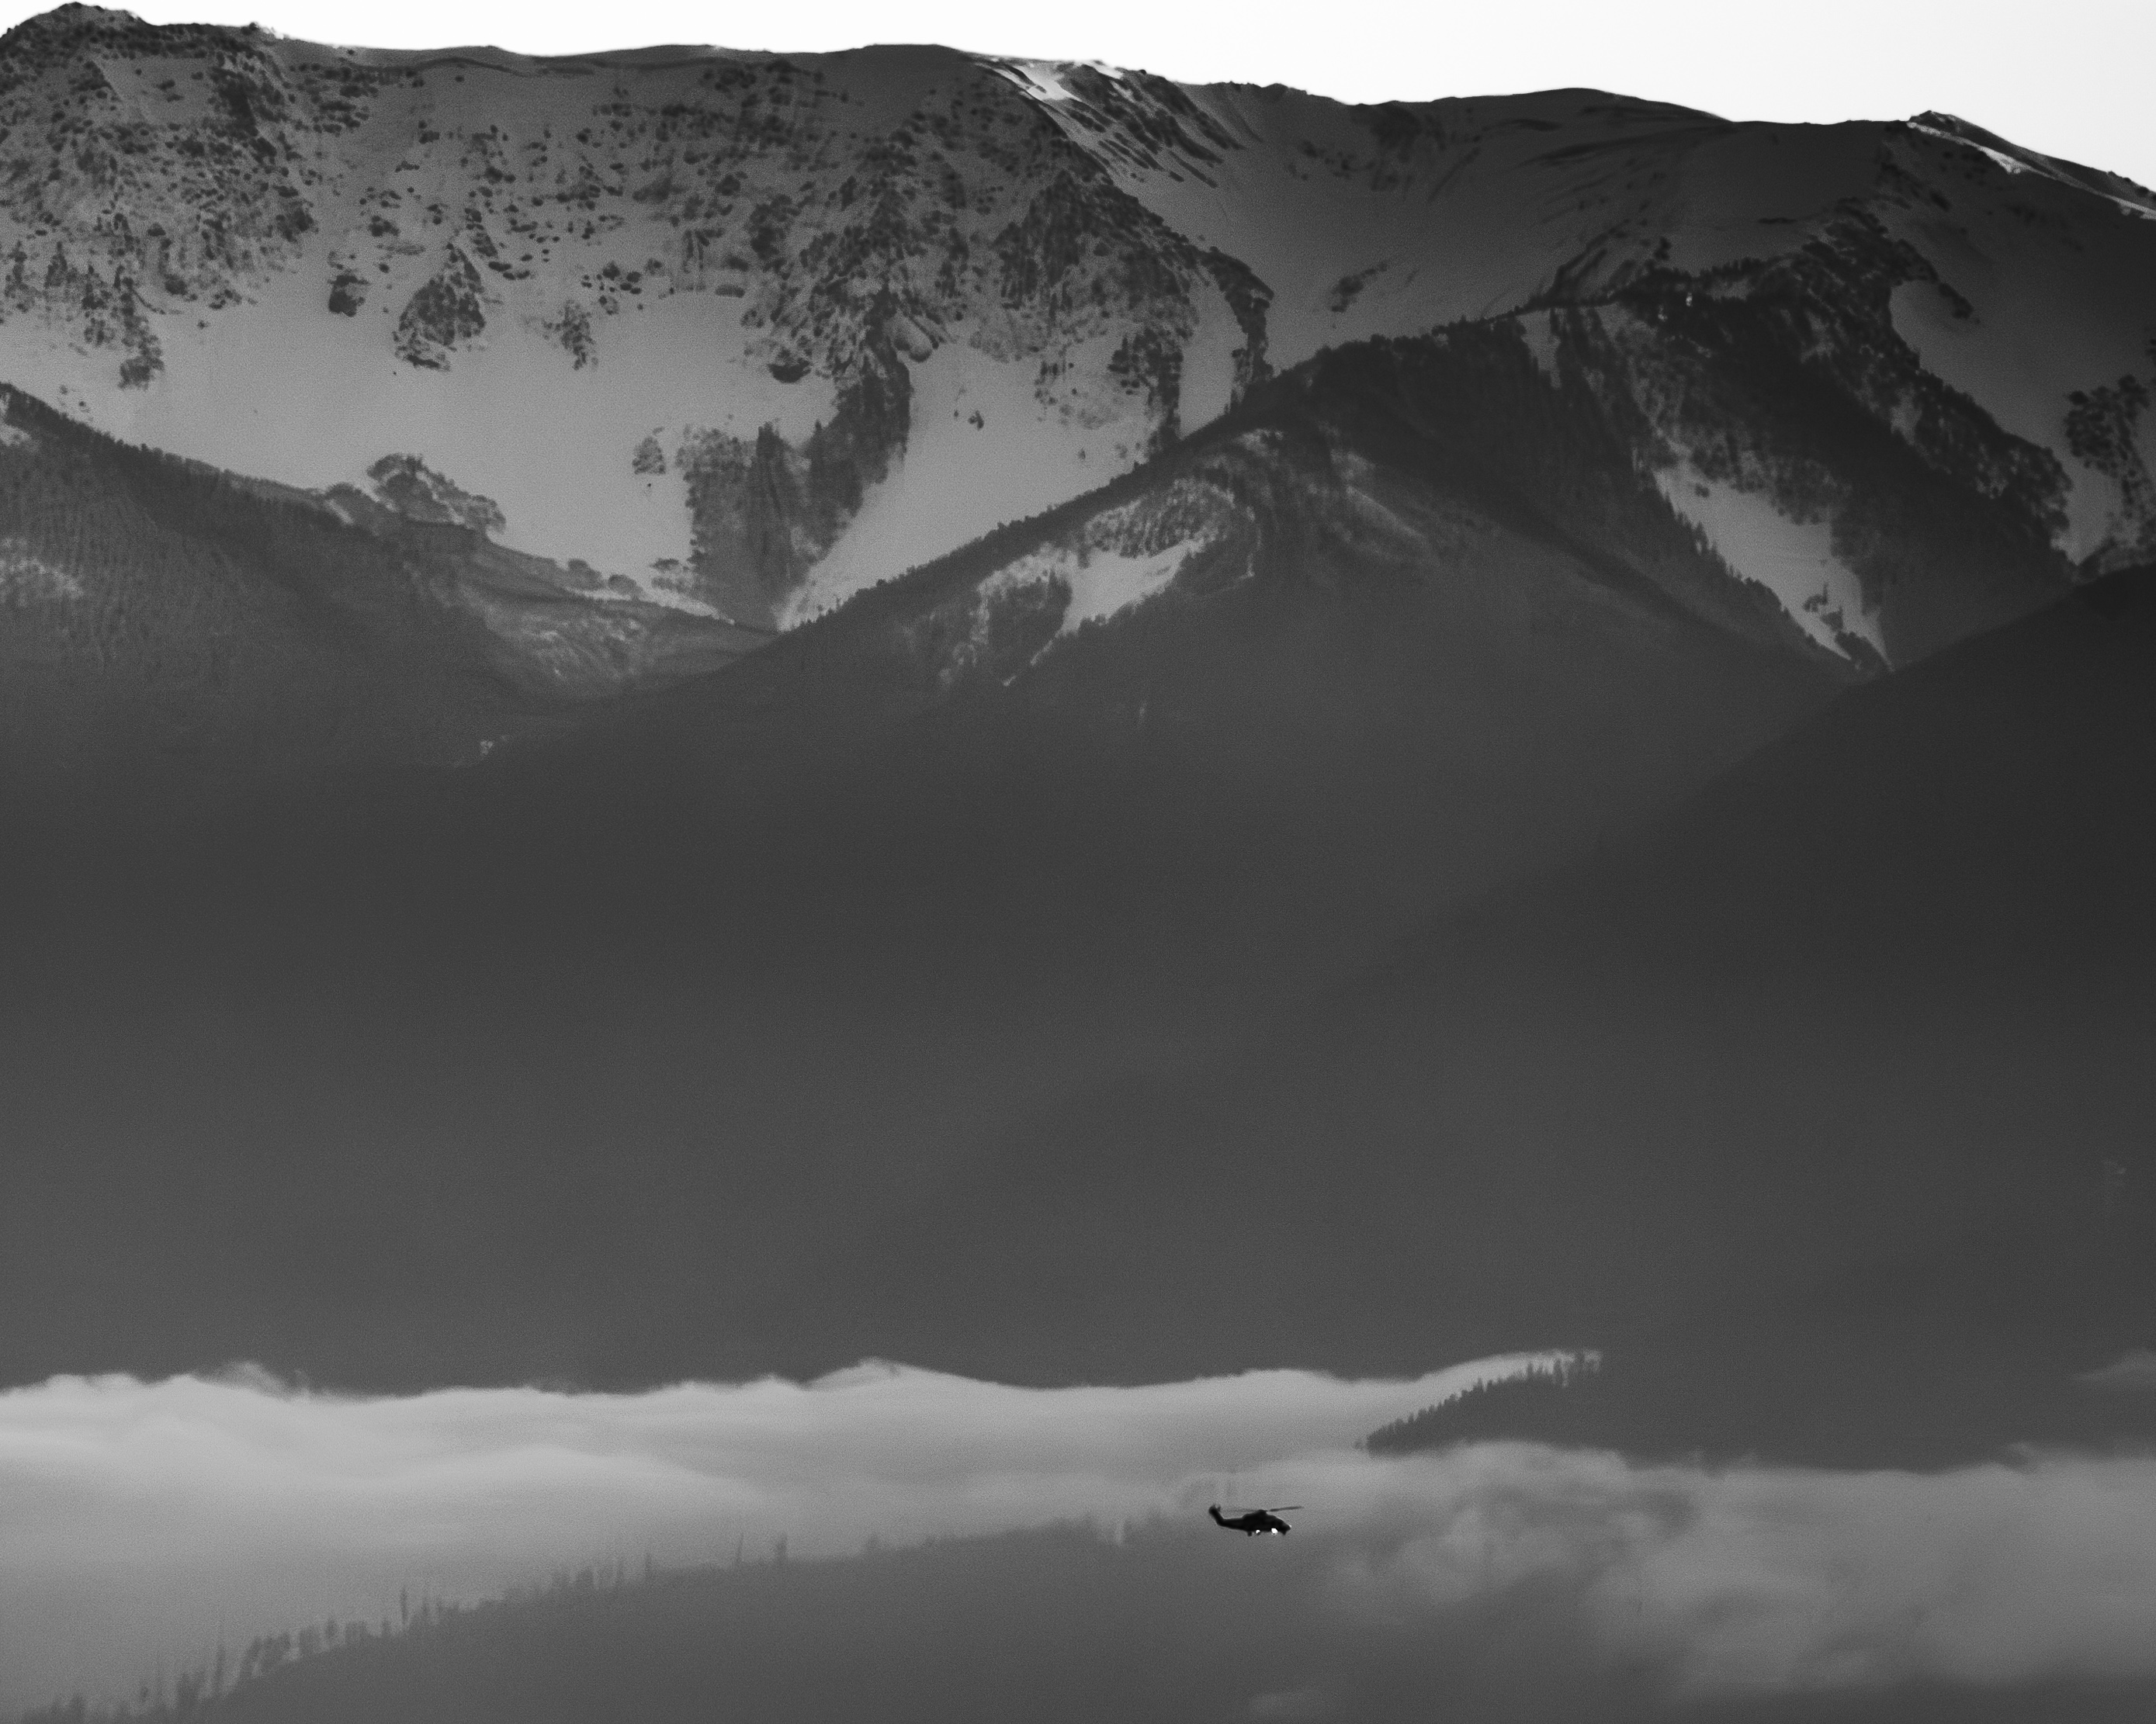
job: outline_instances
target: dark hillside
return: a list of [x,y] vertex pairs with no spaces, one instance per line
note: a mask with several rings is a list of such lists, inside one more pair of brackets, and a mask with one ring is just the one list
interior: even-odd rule
[[[583,720],[588,704],[630,680],[660,683],[725,664],[765,637],[641,603],[606,603],[565,587],[561,568],[496,546],[465,526],[407,518],[354,493],[327,500],[111,439],[9,386],[0,387],[0,786],[14,803],[43,793],[164,817],[201,798],[362,768],[471,765],[505,738],[557,731]],[[542,634],[553,644],[541,655],[520,641]]]
[[[1443,366],[1378,392],[1346,361],[1282,387],[1107,491],[925,568],[714,675],[631,699],[557,738],[504,746],[480,768],[290,786],[134,837],[87,824],[17,832],[14,900],[44,911],[14,934],[18,1120],[37,1196],[11,1209],[8,1275],[34,1310],[3,1370],[180,1366],[239,1353],[358,1383],[557,1376],[589,1381],[833,1367],[856,1357],[860,1321],[936,1260],[911,1258],[864,1281],[846,1259],[930,1192],[950,1224],[990,1239],[1099,1157],[977,1173],[977,1149],[1108,1078],[1166,1069],[1378,952],[1399,931],[1675,798],[1826,698],[1835,681],[1820,658],[1725,629],[1640,576],[1626,557],[1704,559],[1618,445],[1589,441],[1568,461],[1629,527],[1594,557],[1418,423],[1424,405],[1457,380]],[[1169,593],[1112,622],[1059,632],[1062,587],[1004,588],[1002,572],[1114,521],[1147,533],[1195,517],[1215,529]],[[1503,332],[1482,366],[1532,368]]]
[[489,669],[478,625],[434,602],[392,549],[305,501],[275,500],[211,469],[113,442],[10,388],[3,394],[10,434],[0,446],[0,648],[8,671],[0,680],[0,763],[14,793],[121,772],[132,796],[157,795],[160,786],[359,763],[475,758],[480,738],[533,721],[533,704]]
[[[1990,1435],[2147,1333],[2156,1310],[2152,961],[2156,639],[2148,572],[2128,573],[1886,682],[1861,688],[1681,808],[1583,862],[1442,921],[1371,981],[1336,992],[1296,1026],[1178,1078],[1118,1085],[1033,1120],[893,1222],[868,1257],[870,1277],[902,1258],[937,1265],[934,1283],[848,1330],[862,1350],[911,1357],[942,1335],[947,1361],[993,1374],[1019,1352],[963,1315],[993,1285],[1000,1313],[1024,1313],[1030,1357],[1058,1347],[1094,1368],[1136,1335],[1151,1373],[1287,1357],[1372,1371],[1518,1347],[1632,1345],[1679,1360],[1705,1398],[1742,1349],[1795,1382],[1840,1384],[1810,1398],[1835,1454],[1929,1452],[1955,1418],[1913,1410],[1927,1398]],[[968,1232],[967,1214],[1021,1208],[1028,1225],[991,1239]],[[1173,1306],[1173,1333],[1147,1330],[1142,1313]]]
[[1560,1716],[1604,1724],[1999,1724],[2038,1716],[2066,1724],[2122,1724],[2146,1716],[2146,1685],[2063,1680],[1978,1686],[1918,1680],[1763,1696],[1679,1694],[1653,1655],[1593,1646],[1594,1600],[1558,1578],[1529,1580],[1445,1610],[1358,1610],[1342,1582],[1365,1554],[1339,1541],[1245,1541],[1150,1524],[1112,1542],[1089,1526],[1069,1526],[812,1562],[767,1560],[631,1579],[588,1571],[536,1594],[414,1614],[408,1626],[333,1624],[259,1640],[241,1657],[114,1712],[64,1704],[28,1716],[30,1724],[366,1724],[391,1716],[416,1724],[572,1724],[629,1716],[659,1724],[737,1714],[773,1720],[1211,1719],[1329,1717],[1377,1721],[1424,1714],[1431,1705],[1501,1724]]
[[1996,1356],[1916,1357],[1887,1347],[1790,1346],[1787,1329],[1749,1340],[1722,1336],[1714,1346],[1671,1335],[1594,1362],[1577,1361],[1481,1384],[1368,1434],[1371,1455],[1403,1455],[1498,1440],[1617,1451],[1631,1459],[1851,1467],[1951,1465],[2025,1444],[2097,1449],[2143,1448],[2156,1434],[2156,1409],[2144,1396],[2065,1383],[2057,1369],[2003,1370]]

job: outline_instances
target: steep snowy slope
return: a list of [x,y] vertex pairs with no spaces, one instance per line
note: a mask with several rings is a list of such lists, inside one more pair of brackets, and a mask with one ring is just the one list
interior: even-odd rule
[[937,443],[1002,454],[999,486],[953,475],[932,500],[937,524],[883,523],[897,557],[932,555],[1012,515],[1087,488],[1228,403],[1240,330],[1206,260],[1111,187],[1007,83],[942,50],[880,51],[804,64],[706,51],[542,64],[502,55],[368,55],[216,29],[155,30],[121,15],[67,8],[8,36],[3,123],[14,148],[5,363],[13,381],[128,436],[297,486],[361,484],[383,457],[413,454],[463,491],[489,500],[501,541],[624,577],[655,597],[767,621],[920,431],[916,459],[932,469]]
[[[1280,89],[1186,88],[1141,74],[896,48],[793,59],[686,48],[539,62],[487,50],[424,55],[322,48],[251,31],[146,26],[125,14],[70,5],[20,27],[0,44],[0,377],[122,436],[295,488],[356,487],[402,507],[394,476],[419,464],[501,545],[560,564],[559,588],[588,603],[629,596],[711,619],[791,623],[1013,519],[1087,490],[1222,413],[1253,381],[1337,344],[1684,282],[1725,300],[1806,296],[1804,358],[1842,371],[1867,414],[1923,450],[1923,394],[1985,446],[1958,482],[1990,490],[2000,444],[2062,556],[2102,566],[2156,534],[2148,417],[2156,229],[2148,193],[1929,116],[1908,124],[1758,126],[1585,91],[1357,110]],[[1640,455],[1738,568],[1784,595],[1792,619],[1837,650],[1894,658],[1835,535],[1842,516],[1746,444],[1753,425],[1643,445]]]
[[2139,409],[2155,370],[2156,195],[2126,180],[2022,150],[1949,115],[1827,126],[1734,125],[1698,113],[1579,90],[1355,110],[1280,88],[1181,87],[1139,74],[1014,62],[1007,69],[1139,199],[1198,243],[1223,246],[1269,285],[1266,351],[1276,365],[1294,364],[1322,345],[1542,304],[1590,303],[1652,272],[1697,279],[1720,294],[1750,294],[1809,249],[1839,252],[1864,299],[1870,342],[1969,395],[2004,429],[2056,455],[2067,511],[2058,540],[2076,559],[2130,557],[2149,529],[2148,474],[2156,447]]

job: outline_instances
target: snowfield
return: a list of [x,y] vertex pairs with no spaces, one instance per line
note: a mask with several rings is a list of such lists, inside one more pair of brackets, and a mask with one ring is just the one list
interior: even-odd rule
[[1887,651],[1873,608],[1867,603],[1858,577],[1834,555],[1830,523],[1790,520],[1765,495],[1706,477],[1687,463],[1656,475],[1657,484],[1674,510],[1700,529],[1715,552],[1729,567],[1769,587],[1793,619],[1819,644],[1844,658],[1853,658],[1846,639],[1859,639],[1884,659]]

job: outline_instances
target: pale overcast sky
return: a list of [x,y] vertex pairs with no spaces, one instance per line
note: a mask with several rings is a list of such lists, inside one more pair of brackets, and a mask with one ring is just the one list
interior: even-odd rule
[[[1359,102],[1585,85],[1693,105],[1733,117],[1799,121],[1904,117],[1932,107],[1953,112],[2030,146],[2156,183],[2156,131],[2147,90],[2156,54],[2156,4],[2150,0],[1544,0],[1534,6],[1422,0],[1245,0],[1236,5],[1180,6],[1159,0],[1085,0],[1062,7],[959,0],[810,0],[810,4],[732,6],[698,0],[616,0],[603,5],[537,0],[142,0],[132,9],[158,21],[258,22],[289,36],[372,46],[424,47],[487,43],[537,54],[680,42],[804,52],[885,41],[932,41],[991,53],[1107,60],[1194,81],[1282,82]],[[9,22],[40,8],[0,0]]]

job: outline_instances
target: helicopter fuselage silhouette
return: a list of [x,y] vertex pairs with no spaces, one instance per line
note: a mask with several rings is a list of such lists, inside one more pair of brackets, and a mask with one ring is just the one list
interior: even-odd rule
[[1263,1534],[1286,1536],[1291,1531],[1291,1525],[1279,1516],[1283,1511],[1299,1509],[1301,1505],[1281,1506],[1280,1510],[1263,1509],[1249,1511],[1231,1516],[1224,1516],[1217,1504],[1209,1507],[1209,1513],[1215,1523],[1227,1529],[1244,1531],[1248,1537]]

